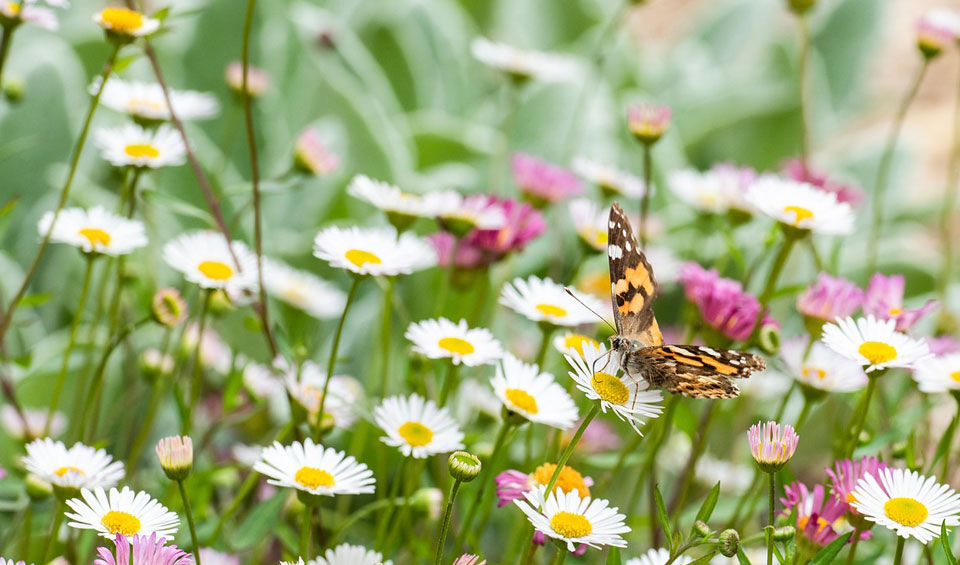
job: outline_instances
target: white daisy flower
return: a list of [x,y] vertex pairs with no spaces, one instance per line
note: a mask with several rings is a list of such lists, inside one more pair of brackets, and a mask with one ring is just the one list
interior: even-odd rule
[[470,43],[471,52],[477,60],[495,69],[502,71],[519,80],[534,79],[555,82],[562,82],[578,78],[581,73],[580,64],[575,60],[566,56],[530,50],[526,50],[509,45],[490,41],[484,38],[476,38]]
[[913,378],[917,381],[920,392],[931,393],[936,393],[960,390],[960,353],[953,353],[926,359],[922,362],[917,364],[913,373]]
[[563,430],[573,427],[578,418],[577,408],[573,400],[563,387],[555,382],[553,374],[542,372],[536,364],[526,364],[508,352],[497,366],[495,376],[490,380],[495,393],[507,409],[519,414],[531,422],[540,423]]
[[667,183],[673,193],[682,200],[699,211],[707,213],[722,214],[734,209],[752,212],[752,207],[744,200],[745,190],[753,181],[753,171],[730,165],[719,164],[706,171],[699,171],[692,169],[685,169],[672,172],[668,175]]
[[935,477],[925,477],[914,471],[887,467],[878,472],[880,483],[869,473],[860,478],[853,493],[852,507],[867,519],[891,530],[905,538],[913,537],[924,544],[939,537],[942,523],[952,527],[960,524],[960,495],[947,485],[938,484]]
[[257,263],[256,256],[244,243],[234,240],[229,247],[223,235],[218,232],[205,230],[185,233],[166,243],[163,249],[163,257],[167,264],[182,273],[187,281],[197,284],[206,289],[223,289],[232,295],[257,288]]
[[566,332],[562,333],[557,333],[552,339],[553,346],[562,354],[568,354],[566,353],[581,355],[583,354],[583,345],[590,344],[596,348],[600,346],[600,342],[589,336],[572,332]]
[[134,37],[142,37],[156,32],[160,26],[160,20],[146,16],[137,11],[121,7],[109,7],[102,10],[93,16],[93,21],[107,31],[119,35]]
[[170,126],[165,124],[155,130],[145,129],[136,124],[128,123],[121,127],[99,129],[95,136],[96,145],[101,149],[103,159],[118,167],[129,166],[155,168],[180,165],[185,162],[186,150],[181,137],[177,131]]
[[130,539],[136,535],[150,535],[155,533],[159,536],[172,539],[179,526],[179,517],[144,491],[134,491],[126,487],[119,491],[112,487],[108,492],[101,488],[81,489],[81,498],[67,499],[66,504],[73,512],[64,513],[69,520],[68,526],[73,528],[95,530],[103,537],[113,540],[118,533]]
[[[564,287],[547,278],[542,279],[531,275],[528,279],[517,278],[503,286],[499,301],[503,305],[535,322],[545,322],[560,326],[574,326],[598,322],[597,317],[586,307],[568,294]],[[593,296],[576,293],[579,299],[591,309],[597,312],[605,312],[610,309]]]
[[581,240],[596,251],[606,251],[607,247],[608,231],[607,227],[609,212],[606,208],[602,208],[590,199],[584,198],[575,198],[570,201],[569,209],[573,224]]
[[[324,415],[333,418],[333,426],[344,429],[351,427],[358,418],[356,408],[364,398],[363,386],[354,378],[349,376],[334,375],[327,387],[328,399],[323,403]],[[307,412],[312,419],[317,418],[323,396],[323,390],[327,380],[325,371],[313,361],[305,361],[299,371],[299,381],[296,367],[291,366],[286,370],[285,383],[288,392]]]
[[603,164],[585,157],[579,156],[573,159],[571,166],[573,171],[588,181],[598,186],[607,195],[621,195],[628,198],[641,198],[645,191],[644,182],[639,178],[627,172],[612,166]]
[[285,377],[285,373],[276,368],[243,359],[238,361],[238,365],[243,365],[242,380],[244,387],[253,397],[266,403],[271,417],[278,421],[288,422],[290,415]]
[[5,403],[0,408],[0,424],[9,437],[19,440],[31,440],[46,435],[50,437],[56,437],[62,434],[66,426],[66,416],[60,411],[55,412],[52,419],[48,434],[43,434],[47,419],[47,409],[34,409],[23,407],[23,419],[10,404]]
[[824,325],[822,341],[831,349],[843,356],[856,362],[866,368],[866,372],[893,367],[912,368],[921,360],[926,360],[930,355],[927,343],[921,340],[916,340],[895,330],[896,320],[879,320],[871,316],[855,320],[849,316]]
[[492,364],[503,356],[503,349],[499,341],[495,339],[491,332],[484,328],[469,328],[466,321],[462,319],[456,324],[445,318],[438,318],[412,323],[403,335],[414,344],[412,350],[432,359],[440,359],[447,358],[457,365],[475,366]]
[[[148,83],[110,78],[104,87],[101,97],[101,104],[114,111],[128,115],[135,119],[150,121],[164,121],[170,119],[170,112],[161,86],[156,83]],[[219,104],[213,95],[194,91],[182,91],[169,89],[170,98],[178,118],[187,121],[211,118],[219,112]],[[94,94],[99,87],[99,83],[90,86]]]
[[27,471],[56,486],[76,489],[85,488],[109,488],[114,486],[125,476],[124,463],[115,460],[103,449],[96,449],[77,442],[69,449],[62,442],[44,438],[33,441],[25,446],[27,455],[22,458],[22,462]]
[[[52,241],[70,244],[81,249],[84,253],[96,253],[113,256],[124,255],[147,245],[147,239],[142,222],[111,213],[100,205],[89,209],[77,208],[64,208],[56,219],[51,236]],[[47,232],[54,221],[55,213],[51,211],[44,214],[38,224],[38,230],[42,237]]]
[[868,378],[860,364],[838,353],[827,346],[821,341],[814,342],[805,360],[804,358],[809,338],[799,337],[783,341],[780,352],[791,376],[800,384],[828,392],[853,392],[866,386]]
[[268,477],[268,483],[276,486],[296,489],[317,496],[333,496],[341,494],[356,494],[373,493],[375,489],[375,480],[372,472],[365,464],[357,462],[353,456],[346,456],[344,452],[322,446],[307,438],[304,443],[294,442],[287,447],[275,441],[272,446],[264,448],[259,462],[254,465],[254,470]]
[[392,561],[388,560],[384,561],[381,553],[375,551],[369,550],[362,546],[343,543],[332,549],[327,549],[324,554],[306,563],[306,565],[392,565]]
[[[663,548],[650,549],[639,558],[633,558],[626,561],[624,565],[666,565],[670,558],[670,550]],[[690,557],[681,555],[672,562],[678,565],[686,565],[694,560]]]
[[436,217],[440,219],[443,227],[455,228],[462,227],[466,229],[459,230],[465,232],[469,229],[495,230],[504,227],[507,221],[504,208],[488,195],[476,194],[464,196],[454,191],[442,191],[433,193],[429,197]]
[[[26,0],[21,3],[17,0],[9,0],[0,3],[0,20],[6,19],[13,21],[20,20],[18,21],[33,25],[49,31],[55,31],[59,28],[59,24],[56,12],[46,7],[38,5],[37,0]],[[68,7],[59,2],[48,1],[47,4],[60,7]]]
[[408,397],[396,396],[386,398],[374,411],[374,418],[377,424],[388,436],[380,438],[385,444],[399,448],[403,455],[418,458],[425,458],[436,454],[447,453],[463,448],[464,434],[445,408],[438,408],[432,400],[426,400],[415,393]]
[[609,506],[609,501],[604,499],[580,498],[578,491],[574,489],[567,493],[557,490],[544,497],[546,486],[540,486],[524,493],[524,498],[512,501],[520,508],[537,531],[546,536],[566,543],[568,551],[575,551],[577,544],[584,544],[598,549],[602,546],[626,547],[628,542],[620,535],[632,531],[624,522],[626,517],[618,512],[618,508]]
[[785,179],[771,175],[764,175],[749,187],[745,196],[746,201],[762,213],[787,226],[826,235],[847,235],[853,232],[854,212],[850,204],[838,201],[836,194],[824,191],[806,183]]
[[460,199],[459,195],[451,191],[417,194],[404,192],[397,186],[362,175],[356,175],[348,186],[348,194],[354,197],[367,202],[390,215],[404,216],[411,219],[419,217],[428,218],[436,217],[446,208],[455,207]]
[[320,231],[314,241],[314,256],[329,262],[331,266],[363,275],[378,275],[391,276],[410,273],[437,265],[437,256],[434,247],[427,241],[411,233],[404,233],[398,238],[395,229],[391,227],[375,228],[364,228],[354,227],[348,228],[330,227]]
[[574,370],[567,373],[574,379],[578,389],[582,391],[592,401],[600,401],[602,411],[612,410],[620,419],[630,424],[636,432],[640,434],[639,426],[644,424],[643,418],[657,418],[663,410],[659,404],[662,400],[662,395],[659,389],[650,389],[646,381],[636,382],[625,375],[620,375],[619,356],[614,354],[608,354],[606,347],[602,344],[597,348],[588,343],[583,343],[583,356],[566,353],[564,357]]
[[330,283],[307,271],[296,269],[280,261],[264,258],[263,265],[263,280],[266,291],[271,295],[297,308],[318,319],[335,318],[342,313],[346,300],[346,294]]

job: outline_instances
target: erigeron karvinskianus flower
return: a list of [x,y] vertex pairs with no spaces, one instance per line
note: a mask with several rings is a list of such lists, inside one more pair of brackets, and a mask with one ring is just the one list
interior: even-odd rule
[[301,170],[312,175],[320,177],[334,173],[340,167],[340,159],[329,147],[321,134],[316,128],[307,127],[297,137],[294,148],[294,164]]
[[193,442],[189,436],[170,436],[161,439],[155,449],[161,467],[168,478],[175,481],[183,481],[190,473],[193,466]]
[[103,128],[96,131],[95,136],[96,145],[100,148],[103,159],[118,167],[128,166],[154,169],[163,167],[180,165],[185,162],[186,150],[180,134],[171,126],[164,124],[154,130],[144,128],[136,124],[128,123],[122,126],[114,128]]
[[82,489],[80,498],[67,499],[66,504],[72,512],[66,512],[66,517],[70,520],[67,525],[73,528],[95,530],[99,535],[113,540],[118,534],[128,538],[153,534],[172,538],[179,526],[179,517],[145,492],[132,490],[126,487],[119,491],[113,487],[108,492],[99,487],[92,490]]
[[[824,485],[816,485],[812,490],[798,480],[785,487],[785,496],[780,500],[783,507],[782,514],[788,516],[796,512],[796,529],[799,534],[798,539],[801,545],[801,551],[808,555],[815,555],[820,549],[851,529],[845,518],[848,508],[847,503],[827,494]],[[861,539],[867,539],[871,536],[870,532],[860,532]]]
[[451,565],[486,565],[486,560],[482,560],[478,555],[468,554],[465,553],[456,558]]
[[590,344],[596,348],[600,345],[599,341],[589,336],[578,333],[567,331],[568,332],[559,333],[552,338],[554,348],[563,354],[570,353],[572,354],[583,355],[583,345]]
[[768,473],[773,473],[780,470],[793,456],[798,445],[799,437],[791,425],[782,425],[773,421],[753,424],[748,431],[748,440],[752,455],[762,471]]
[[745,340],[753,334],[761,306],[756,297],[745,291],[739,281],[720,277],[715,269],[706,270],[699,265],[691,262],[683,265],[680,269],[679,278],[684,287],[687,299],[696,306],[704,322],[730,340],[740,341]]
[[342,543],[331,549],[327,549],[323,554],[307,562],[305,565],[392,565],[392,561],[388,560],[384,561],[383,556],[380,552],[371,550],[359,545],[352,545],[348,543]]
[[[171,120],[171,112],[162,88],[159,84],[124,80],[113,77],[102,87],[101,104],[114,111],[126,114],[139,123],[153,124],[157,122]],[[178,119],[188,121],[206,119],[216,115],[219,110],[219,104],[213,95],[206,93],[168,89],[171,102]],[[100,84],[96,83],[90,87],[93,94],[98,89]]]
[[23,457],[22,462],[26,470],[69,495],[75,494],[81,488],[107,488],[115,486],[125,475],[124,463],[115,460],[104,449],[97,449],[78,442],[68,448],[62,442],[53,440],[48,437],[35,440],[25,446],[27,455]]
[[348,194],[371,205],[384,212],[392,225],[401,231],[405,230],[418,218],[433,218],[448,209],[455,207],[463,198],[452,192],[419,194],[402,191],[398,186],[374,179],[364,175],[355,175],[347,189]]
[[799,337],[784,341],[780,352],[791,377],[802,386],[814,391],[843,393],[856,391],[866,386],[868,378],[862,367],[857,363],[832,350],[820,341],[815,341],[808,349],[809,337]]
[[75,246],[85,253],[115,256],[128,254],[147,245],[147,239],[144,226],[142,222],[111,213],[100,205],[89,209],[77,208],[66,208],[61,210],[54,225],[55,212],[46,212],[38,223],[38,230],[42,237],[50,230],[53,224],[50,240]]
[[787,234],[800,236],[810,233],[829,235],[848,235],[853,232],[854,216],[852,207],[847,203],[839,201],[836,194],[826,192],[809,184],[779,177],[774,175],[763,175],[754,182],[746,192],[745,199],[760,212],[778,222],[786,229]]
[[[849,505],[856,500],[854,493],[860,480],[867,475],[871,475],[875,479],[879,479],[880,470],[887,468],[886,464],[871,456],[865,456],[858,460],[845,459],[835,461],[834,466],[826,468],[825,472],[830,480],[831,494],[834,498]],[[862,530],[867,530],[871,528],[873,523],[865,520],[855,507],[848,506],[847,520],[856,527]]]
[[588,158],[578,156],[571,162],[571,168],[574,172],[595,185],[609,198],[620,196],[630,199],[640,199],[646,191],[643,180],[625,171],[610,165],[606,165]]
[[926,13],[916,21],[916,40],[918,48],[926,59],[931,59],[939,55],[945,48],[956,43],[960,37],[960,15],[952,11],[944,9],[935,9]]
[[642,102],[629,107],[627,113],[627,124],[629,130],[637,140],[646,145],[651,145],[655,143],[666,133],[671,121],[672,111],[669,106],[650,102]]
[[174,328],[186,321],[188,312],[187,303],[176,289],[170,288],[162,288],[155,293],[151,301],[151,313],[155,321],[160,324],[169,328]]
[[437,318],[412,323],[403,335],[413,343],[413,351],[432,359],[449,359],[455,365],[477,366],[493,364],[503,356],[502,346],[489,330],[482,328],[469,328],[466,321],[462,319],[456,324],[445,318]]
[[746,202],[744,196],[747,189],[756,178],[756,173],[752,168],[720,163],[705,171],[686,169],[671,172],[667,178],[667,185],[675,195],[700,212],[711,214],[732,214],[739,220],[749,218],[753,211],[752,207]]
[[208,230],[185,233],[166,243],[163,248],[163,258],[168,265],[181,273],[188,282],[198,284],[201,288],[211,290],[223,289],[232,295],[238,295],[257,288],[257,257],[244,243],[234,240],[228,243],[222,233]]
[[[11,1],[0,2],[0,27],[9,28],[24,23],[30,24],[49,31],[55,31],[59,29],[59,24],[56,12],[47,7],[37,0]],[[47,5],[63,8],[70,6],[65,2],[47,0]]]
[[[271,86],[271,79],[269,74],[264,70],[248,65],[247,68],[247,79],[246,90],[250,97],[257,98],[263,95]],[[239,95],[243,94],[243,64],[239,61],[233,61],[226,66],[225,77],[227,84],[234,93]]]
[[606,252],[608,235],[607,222],[609,211],[605,208],[601,208],[592,200],[585,198],[577,198],[569,201],[569,211],[573,224],[582,244],[589,250]]
[[600,321],[593,312],[606,312],[610,309],[592,296],[577,294],[581,302],[569,295],[564,287],[547,278],[542,279],[532,275],[528,279],[518,278],[504,285],[498,302],[532,321],[559,326],[572,327]]
[[347,270],[358,275],[393,276],[412,273],[436,265],[438,256],[432,246],[425,240],[411,233],[403,233],[398,237],[395,229],[391,227],[373,228],[350,227],[352,228],[329,227],[320,231],[314,239],[314,256],[327,262],[333,267]]
[[924,316],[939,306],[939,301],[932,299],[928,300],[918,309],[906,309],[903,304],[905,285],[905,277],[901,275],[895,275],[887,276],[876,272],[871,278],[864,295],[862,308],[865,315],[873,316],[880,320],[896,320],[895,330],[899,332],[907,332]]
[[511,158],[511,169],[514,182],[523,194],[535,207],[539,208],[568,199],[581,193],[583,188],[579,180],[572,172],[533,156],[523,153],[515,153]]
[[114,41],[129,42],[136,38],[147,36],[157,31],[160,27],[160,20],[145,15],[138,11],[123,7],[106,7],[93,16],[93,21],[105,30],[109,38]]
[[445,407],[440,409],[432,400],[426,400],[415,393],[408,397],[400,396],[389,397],[373,410],[374,419],[378,426],[387,434],[380,440],[386,444],[398,448],[405,457],[425,458],[435,454],[448,453],[465,447],[462,442],[464,435]]
[[49,433],[43,433],[48,419],[47,409],[34,409],[26,407],[22,407],[22,415],[10,404],[5,403],[0,408],[0,426],[9,437],[23,441],[31,441],[44,435],[51,437],[56,437],[62,434],[66,426],[66,417],[62,412],[56,411],[50,420]]
[[563,387],[556,382],[552,374],[540,371],[538,365],[525,363],[508,352],[497,365],[495,376],[490,380],[495,393],[506,409],[521,416],[531,422],[544,424],[551,427],[563,430],[572,428],[578,417],[577,408],[573,400]]
[[523,49],[502,43],[494,42],[481,37],[473,40],[470,45],[471,54],[483,64],[503,72],[517,82],[523,82],[529,80],[539,80],[547,82],[562,82],[574,79],[581,74],[580,65],[573,59],[563,55]]
[[837,319],[852,315],[860,306],[863,301],[863,291],[852,282],[841,277],[833,277],[827,273],[821,272],[813,284],[809,286],[798,296],[796,306],[798,311],[804,315],[808,331],[814,338],[819,337],[823,322],[831,322]]
[[[136,535],[129,539],[123,535],[117,535],[114,540],[115,552],[105,546],[97,548],[97,557],[94,561],[94,565],[194,565],[194,558],[192,554],[181,549],[174,545],[166,545],[167,539],[152,532],[149,536],[143,535]],[[203,561],[209,565],[223,565],[210,561]]]
[[278,442],[263,449],[260,459],[254,466],[255,471],[268,477],[268,483],[275,486],[295,489],[309,496],[326,496],[331,497],[336,495],[373,493],[376,489],[372,471],[364,464],[340,451],[318,444],[308,438],[303,442],[294,442],[286,447]]
[[867,520],[887,528],[903,538],[914,538],[924,544],[940,536],[941,525],[954,526],[960,524],[960,495],[948,486],[937,483],[936,477],[925,477],[912,470],[883,468],[878,473],[879,480],[869,473],[860,479],[854,492],[851,506]]
[[294,268],[281,261],[263,257],[263,283],[268,294],[318,319],[328,319],[338,317],[342,312],[346,302],[346,294],[335,286],[311,272]]
[[865,368],[867,373],[888,368],[912,368],[929,357],[929,350],[926,342],[914,339],[895,330],[895,320],[879,320],[871,316],[855,319],[849,317],[823,325],[823,342],[830,348],[841,355],[858,363]]
[[[274,367],[283,373],[287,392],[306,412],[310,424],[325,430],[327,426],[346,430],[355,423],[358,417],[357,407],[364,397],[362,385],[353,377],[334,374],[328,386],[326,373],[320,366],[312,361],[306,361],[298,368],[279,357],[274,363]],[[323,405],[324,421],[318,421],[321,403]],[[328,397],[324,403],[324,388]]]
[[[670,561],[671,551],[665,548],[652,548],[639,557],[630,559],[625,562],[625,565],[666,565]],[[693,560],[690,556],[681,555],[674,559],[671,563],[678,565],[687,565]]]
[[599,549],[603,546],[626,547],[627,543],[621,535],[632,530],[624,522],[625,516],[618,512],[618,508],[610,506],[609,501],[603,499],[581,498],[578,492],[574,490],[569,492],[555,491],[545,495],[546,487],[539,487],[524,494],[524,499],[518,499],[513,502],[520,508],[537,531],[548,537],[566,544],[566,549],[571,552],[575,551],[578,543]]
[[857,186],[837,179],[822,171],[812,168],[800,158],[786,161],[782,167],[782,173],[788,178],[811,185],[825,192],[835,194],[839,202],[857,206],[866,198],[862,189]]
[[913,372],[913,378],[917,383],[920,391],[926,393],[933,393],[950,392],[955,395],[960,394],[960,353],[952,353],[928,359],[918,365]]

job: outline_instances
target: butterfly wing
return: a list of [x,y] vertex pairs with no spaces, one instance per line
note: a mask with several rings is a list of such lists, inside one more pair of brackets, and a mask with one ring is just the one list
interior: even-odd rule
[[627,373],[640,375],[653,386],[663,388],[671,393],[700,398],[732,398],[739,395],[739,389],[732,379],[747,378],[754,372],[764,370],[766,366],[763,357],[739,351],[690,345],[664,345],[636,350],[627,361]]
[[629,220],[618,204],[614,203],[610,211],[608,226],[608,253],[609,267],[612,290],[611,294],[616,325],[619,334],[648,346],[663,345],[663,338],[651,305],[657,293],[657,284],[651,267],[640,249]]

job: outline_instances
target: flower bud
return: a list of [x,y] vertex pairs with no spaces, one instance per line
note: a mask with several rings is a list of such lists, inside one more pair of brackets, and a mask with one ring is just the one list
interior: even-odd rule
[[740,545],[740,537],[738,533],[735,529],[728,529],[720,533],[717,546],[720,553],[726,557],[733,557],[737,555]]
[[701,537],[705,537],[710,536],[711,530],[708,524],[701,520],[696,520],[693,527],[694,532]]
[[51,484],[31,473],[26,476],[25,481],[26,493],[32,501],[36,502],[44,500],[53,494],[53,488]]
[[796,528],[788,525],[788,526],[779,527],[774,529],[773,536],[774,540],[780,542],[785,543],[795,538],[796,532]]
[[758,341],[761,349],[766,353],[770,355],[776,354],[780,348],[780,329],[779,324],[769,323],[765,320],[760,329],[758,336]]
[[172,374],[174,369],[175,363],[172,357],[155,348],[150,348],[145,350],[141,355],[139,364],[142,372],[147,379],[152,382],[158,378],[168,376]]
[[154,318],[159,324],[172,328],[181,324],[186,320],[187,314],[187,304],[176,289],[168,288],[164,288],[157,291],[154,296],[151,305],[151,311]]
[[443,508],[444,498],[443,492],[437,488],[421,488],[414,493],[411,498],[411,505],[414,510],[425,513],[428,519],[432,521],[439,519]]
[[629,108],[627,119],[629,129],[636,139],[645,145],[651,145],[655,143],[662,137],[669,127],[672,114],[671,108],[665,105],[650,103],[640,103]]
[[[247,81],[246,88],[247,92],[251,98],[257,98],[263,95],[269,88],[271,84],[271,79],[268,73],[264,70],[247,65]],[[243,64],[239,61],[234,61],[229,64],[225,73],[225,78],[228,85],[235,94],[240,95],[243,93]]]
[[800,15],[804,14],[813,8],[816,4],[816,0],[788,0],[788,5],[790,10],[796,14]]
[[448,461],[448,468],[452,477],[458,481],[467,482],[471,481],[477,477],[481,471],[481,462],[476,456],[464,451],[456,451],[449,456]]
[[168,478],[175,481],[182,481],[191,473],[193,462],[193,450],[192,439],[188,436],[172,436],[162,438],[155,448],[160,464]]
[[16,103],[21,101],[25,95],[26,85],[22,79],[18,77],[11,77],[9,78],[4,78],[2,85],[3,96],[11,103]]
[[236,307],[228,294],[222,289],[218,289],[211,292],[209,306],[211,314],[220,315],[233,311]]

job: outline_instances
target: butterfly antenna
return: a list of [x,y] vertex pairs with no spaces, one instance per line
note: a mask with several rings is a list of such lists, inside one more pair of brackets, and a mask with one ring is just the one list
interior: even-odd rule
[[594,314],[603,322],[608,326],[616,333],[617,329],[607,321],[604,317],[599,314],[594,310],[587,305],[568,288],[565,287],[564,290],[569,295],[588,310]]

